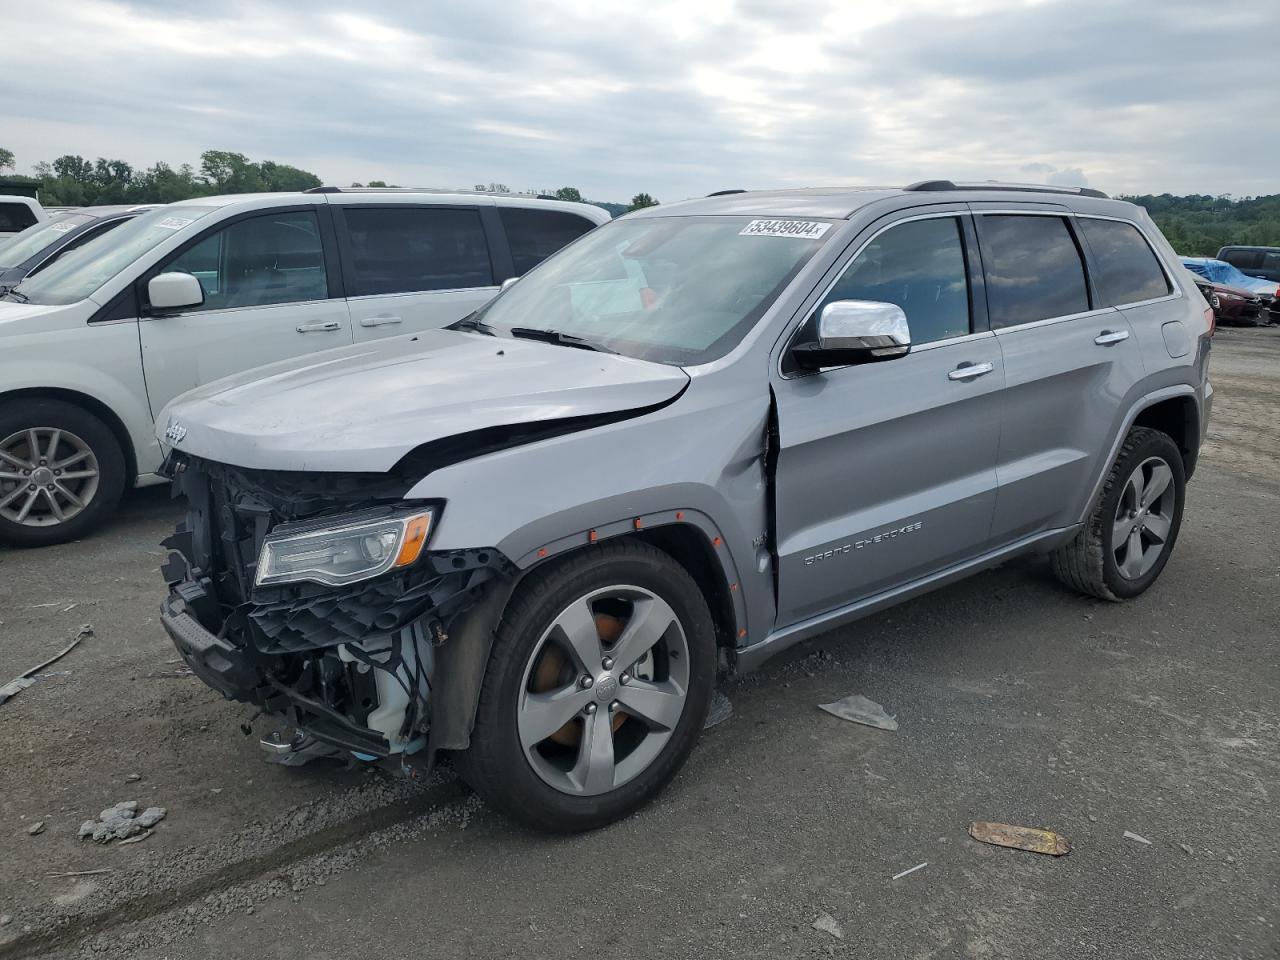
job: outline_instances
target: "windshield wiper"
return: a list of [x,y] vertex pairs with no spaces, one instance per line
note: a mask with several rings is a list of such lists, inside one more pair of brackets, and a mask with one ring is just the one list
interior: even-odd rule
[[496,336],[495,332],[491,326],[478,318],[474,312],[444,328],[445,329],[459,331],[469,331],[491,336]]
[[11,297],[20,302],[25,303],[29,302],[29,297],[14,287],[3,291],[0,296],[7,297]]
[[510,334],[514,337],[535,340],[565,346],[612,354],[617,352],[604,346],[561,331],[519,327],[511,327]]

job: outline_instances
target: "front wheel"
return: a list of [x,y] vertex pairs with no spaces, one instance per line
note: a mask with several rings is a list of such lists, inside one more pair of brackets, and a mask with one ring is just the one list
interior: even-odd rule
[[1153,584],[1168,561],[1180,528],[1185,496],[1185,471],[1180,452],[1168,434],[1137,426],[1130,431],[1110,471],[1095,509],[1074,539],[1051,555],[1052,571],[1063,583],[1085,594],[1113,601],[1135,598]]
[[686,760],[702,728],[712,696],[716,661],[714,633],[706,602],[689,574],[666,553],[641,542],[597,547],[532,575],[516,591],[496,632],[468,751],[459,758],[462,775],[485,799],[511,817],[539,830],[571,832],[596,828],[623,817],[658,793]]
[[125,458],[113,432],[97,417],[73,404],[51,399],[31,399],[0,404],[0,542],[31,548],[75,540],[101,522],[117,504],[124,488],[126,476]]

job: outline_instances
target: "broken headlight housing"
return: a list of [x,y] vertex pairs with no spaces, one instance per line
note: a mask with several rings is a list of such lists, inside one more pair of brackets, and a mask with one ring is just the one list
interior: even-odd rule
[[263,542],[254,582],[259,586],[293,582],[311,581],[331,586],[341,586],[375,577],[394,569],[410,566],[419,558],[430,536],[437,512],[436,506],[425,509],[367,520],[336,518],[334,524],[301,532],[270,536]]

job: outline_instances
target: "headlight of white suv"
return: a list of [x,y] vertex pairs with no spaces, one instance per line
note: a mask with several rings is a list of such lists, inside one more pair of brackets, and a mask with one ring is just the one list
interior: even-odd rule
[[341,586],[374,577],[396,568],[407,567],[417,560],[429,538],[437,509],[433,507],[420,511],[364,521],[345,521],[336,517],[334,526],[269,538],[264,541],[256,572],[255,582],[258,586],[291,582],[312,581],[332,586]]

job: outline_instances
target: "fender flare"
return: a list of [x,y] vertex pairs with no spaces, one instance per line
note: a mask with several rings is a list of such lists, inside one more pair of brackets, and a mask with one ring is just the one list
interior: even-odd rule
[[512,562],[516,571],[511,577],[497,579],[484,586],[483,596],[449,626],[449,640],[439,650],[432,686],[431,715],[427,754],[434,759],[437,750],[467,750],[477,711],[480,691],[491,654],[496,628],[513,593],[529,573],[543,564],[603,542],[648,531],[682,525],[696,529],[707,541],[729,588],[736,638],[747,637],[747,614],[737,566],[716,523],[703,512],[691,509],[674,509],[625,518],[562,536],[536,547]]
[[[1200,402],[1194,388],[1188,384],[1182,383],[1158,389],[1142,395],[1131,404],[1115,436],[1088,498],[1082,520],[1087,518],[1093,510],[1112,465],[1125,438],[1140,414],[1145,410],[1163,401],[1178,398],[1190,398],[1199,413],[1200,409]],[[1199,441],[1195,447],[1198,454]]]

